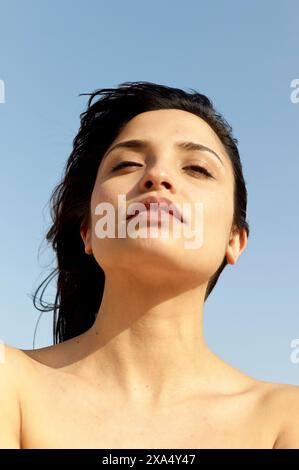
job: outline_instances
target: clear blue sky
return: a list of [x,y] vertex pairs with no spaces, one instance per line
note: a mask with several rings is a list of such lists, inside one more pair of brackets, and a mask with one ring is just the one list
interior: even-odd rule
[[[32,349],[34,329],[39,315],[29,296],[49,272],[55,257],[42,241],[50,221],[48,203],[51,192],[59,180],[79,124],[79,115],[86,107],[87,97],[77,95],[103,87],[115,87],[122,82],[144,80],[187,89],[193,88],[208,95],[218,109],[232,125],[237,138],[249,195],[248,216],[251,232],[247,248],[236,265],[227,267],[205,307],[205,336],[211,348],[228,362],[256,378],[277,382],[299,384],[299,364],[292,363],[290,342],[299,336],[298,268],[299,136],[299,104],[292,104],[290,82],[299,77],[298,47],[299,41],[299,1],[184,1],[131,1],[122,2],[58,0],[10,1],[0,1],[0,79],[5,83],[5,103],[0,104],[0,154],[1,162],[0,185],[1,221],[0,310],[0,339],[16,347]],[[52,314],[44,314],[39,323],[35,346],[40,347],[52,344]],[[54,288],[48,299],[53,300]]]

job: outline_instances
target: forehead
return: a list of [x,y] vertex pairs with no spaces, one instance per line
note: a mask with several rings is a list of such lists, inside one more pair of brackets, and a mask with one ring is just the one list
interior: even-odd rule
[[124,127],[114,142],[114,145],[125,138],[146,139],[151,141],[157,145],[163,145],[175,140],[188,140],[198,142],[204,145],[208,145],[216,151],[222,154],[227,161],[228,159],[225,148],[217,135],[207,122],[201,118],[189,112],[175,109],[165,109],[161,110],[148,111],[140,114],[131,119]]

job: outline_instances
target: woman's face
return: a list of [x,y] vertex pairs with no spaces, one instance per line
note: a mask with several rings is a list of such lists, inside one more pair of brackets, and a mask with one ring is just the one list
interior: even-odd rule
[[[164,272],[169,276],[173,273],[180,274],[185,277],[189,274],[198,282],[206,282],[217,269],[226,254],[228,262],[235,262],[240,252],[237,234],[231,239],[231,232],[233,217],[233,201],[234,181],[232,165],[219,138],[205,121],[189,112],[173,109],[142,112],[129,121],[106,152],[99,166],[96,180],[91,197],[91,226],[80,233],[85,243],[85,251],[93,255],[106,274],[112,269],[125,269],[145,276],[157,276]],[[187,228],[202,232],[202,241],[191,248],[185,243],[193,238],[187,238],[182,231],[180,236],[176,238],[170,234],[174,224],[183,225],[176,217],[169,216],[168,229],[155,223],[156,237],[141,237],[133,238],[128,235],[118,239],[118,195],[125,197],[126,209],[132,203],[149,196],[165,197],[174,202],[181,208],[189,206]],[[109,202],[115,209],[115,237],[99,238],[96,231],[97,223],[103,216],[107,221],[107,213],[96,214],[95,209],[102,202]],[[146,141],[148,145],[143,148],[131,148],[121,147],[111,150],[116,144],[133,139]],[[184,141],[197,143],[207,147],[212,151],[181,148],[177,147],[175,143]],[[135,162],[137,166],[133,165],[112,169],[125,161]],[[211,174],[210,177],[196,168],[198,164]],[[134,224],[134,219],[123,223],[128,227],[128,223]],[[142,221],[146,228],[148,222]]]

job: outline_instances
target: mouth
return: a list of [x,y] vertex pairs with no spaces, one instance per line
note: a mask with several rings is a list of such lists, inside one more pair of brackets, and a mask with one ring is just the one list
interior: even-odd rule
[[137,215],[142,212],[147,212],[151,211],[156,214],[158,212],[157,216],[159,221],[161,220],[161,212],[163,211],[167,213],[173,217],[177,219],[182,223],[185,223],[181,213],[175,203],[166,198],[162,198],[151,196],[135,202],[131,204],[141,203],[143,207],[139,208],[139,207],[135,209],[134,214],[127,214],[127,220],[131,219]]
[[155,210],[157,209],[146,209],[144,210],[140,210],[139,209],[138,214],[132,215],[127,216],[127,221],[137,217],[137,215],[141,215],[142,217],[147,215],[147,220],[149,221],[150,220],[154,222],[159,222],[160,224],[163,220],[165,216],[164,214],[167,214],[167,216],[175,217],[174,218],[181,223],[182,223],[180,219],[179,219],[173,214],[171,210],[167,211],[161,209]]

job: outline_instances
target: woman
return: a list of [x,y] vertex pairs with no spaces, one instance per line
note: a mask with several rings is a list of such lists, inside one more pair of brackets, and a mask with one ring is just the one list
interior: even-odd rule
[[[63,179],[52,195],[52,225],[47,235],[57,255],[57,292],[54,307],[42,305],[42,311],[54,310],[54,345],[36,350],[20,350],[7,345],[1,372],[1,389],[0,420],[3,424],[0,436],[1,447],[28,448],[274,448],[299,447],[299,387],[259,381],[234,368],[210,351],[204,340],[202,323],[203,307],[225,266],[235,264],[246,247],[249,231],[246,215],[247,193],[238,151],[231,127],[215,110],[210,100],[203,95],[147,82],[125,82],[115,89],[101,89],[91,94],[86,112],[81,114],[81,127],[74,141]],[[115,209],[116,228],[131,228],[125,236],[114,236],[112,216],[107,207]],[[119,195],[125,196],[125,218],[120,217]],[[154,228],[151,236],[138,237],[149,228]],[[144,201],[143,210],[136,210],[134,204]],[[174,231],[184,227],[178,238]],[[195,243],[190,243],[190,234],[194,235]]]

